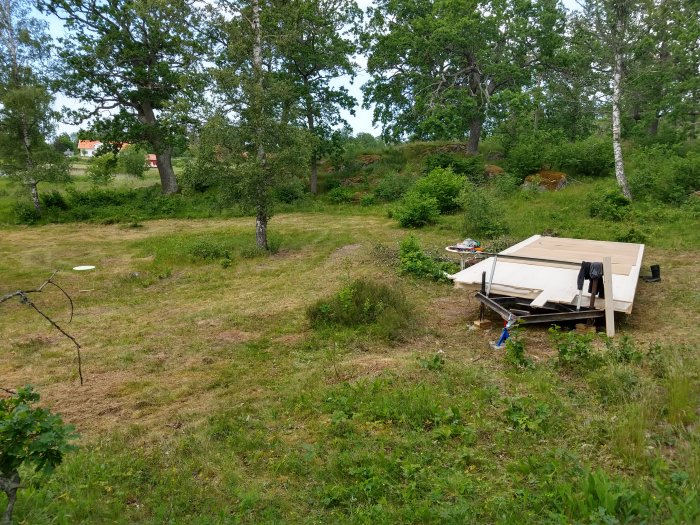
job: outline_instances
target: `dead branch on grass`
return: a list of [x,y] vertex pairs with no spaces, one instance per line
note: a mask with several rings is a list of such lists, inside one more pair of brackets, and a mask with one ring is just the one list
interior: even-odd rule
[[80,350],[81,346],[73,336],[68,333],[51,318],[38,308],[34,302],[29,298],[28,294],[33,293],[41,293],[47,285],[52,285],[60,290],[68,300],[70,305],[70,315],[68,323],[72,321],[74,309],[74,304],[71,297],[63,288],[52,280],[58,271],[57,269],[40,287],[30,290],[18,290],[0,297],[0,304],[18,296],[20,302],[32,308],[52,325],[56,329],[62,334],[73,342],[76,348],[78,363],[78,372],[81,386],[83,384],[82,365],[81,354]]

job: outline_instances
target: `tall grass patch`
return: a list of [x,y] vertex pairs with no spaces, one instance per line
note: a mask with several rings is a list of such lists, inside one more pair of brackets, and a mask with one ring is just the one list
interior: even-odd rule
[[366,279],[358,279],[344,285],[336,294],[316,302],[307,309],[307,317],[314,328],[341,326],[351,328],[366,328],[372,335],[391,340],[397,340],[406,337],[410,332],[415,320],[413,310],[400,288]]

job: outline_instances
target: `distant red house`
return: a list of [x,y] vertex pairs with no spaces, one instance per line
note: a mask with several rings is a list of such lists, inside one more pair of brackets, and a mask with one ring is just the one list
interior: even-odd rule
[[[84,157],[93,157],[96,152],[103,144],[103,142],[98,140],[94,141],[90,140],[79,140],[78,143],[79,156]],[[120,145],[120,151],[129,146],[130,144],[126,142],[122,143],[115,143]]]
[[148,154],[147,157],[149,168],[157,168],[157,164],[156,155],[154,154]]

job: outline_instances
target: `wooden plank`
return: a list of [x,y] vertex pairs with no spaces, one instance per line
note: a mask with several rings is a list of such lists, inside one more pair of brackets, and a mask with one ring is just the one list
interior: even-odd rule
[[614,318],[613,286],[612,284],[613,280],[612,267],[612,259],[609,255],[603,258],[603,279],[605,295],[605,308],[606,330],[607,337],[614,337],[615,333]]

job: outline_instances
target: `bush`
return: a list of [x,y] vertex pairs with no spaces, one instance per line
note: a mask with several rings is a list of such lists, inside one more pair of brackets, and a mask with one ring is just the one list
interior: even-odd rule
[[460,194],[458,201],[464,211],[462,231],[463,236],[475,238],[494,238],[503,235],[509,230],[501,219],[497,201],[485,190],[474,185],[467,183],[463,188]]
[[15,220],[19,224],[34,224],[41,218],[40,213],[37,211],[32,202],[23,199],[16,202],[12,207],[11,213]]
[[304,199],[306,195],[306,186],[304,182],[298,178],[294,177],[285,181],[275,188],[275,199],[281,203],[290,204]]
[[331,203],[336,204],[349,203],[353,201],[354,196],[355,192],[351,189],[343,186],[334,188],[327,193],[327,198]]
[[412,190],[405,195],[398,207],[393,210],[393,215],[402,227],[410,227],[419,228],[435,222],[440,214],[440,209],[436,198],[423,195]]
[[422,249],[417,238],[413,235],[409,235],[400,242],[399,256],[401,272],[436,281],[449,282],[446,274],[454,273],[457,269],[456,264],[442,261],[438,261],[426,254]]
[[553,161],[556,157],[556,149],[562,141],[561,135],[555,133],[543,132],[537,132],[525,136],[508,151],[506,159],[506,170],[510,173],[517,176],[522,180],[527,176],[537,172],[543,169],[548,169],[552,167]]
[[126,174],[138,178],[143,178],[145,172],[149,167],[147,160],[147,152],[138,146],[131,145],[120,151],[118,155],[118,167]]
[[221,259],[230,259],[231,257],[230,250],[221,243],[210,239],[203,238],[197,240],[189,247],[188,252],[196,259],[200,259],[205,261],[209,261]]
[[111,153],[106,153],[102,155],[94,157],[90,160],[87,170],[88,177],[92,183],[97,185],[110,183],[113,179],[117,168],[117,156]]
[[559,365],[565,368],[578,371],[594,369],[602,364],[602,359],[593,352],[592,343],[594,336],[593,334],[580,334],[573,331],[566,332],[562,332],[559,327],[555,325],[548,330],[551,338],[557,348]]
[[451,168],[433,168],[428,174],[417,181],[413,187],[412,191],[427,197],[433,197],[437,202],[440,213],[449,213],[455,211],[458,207],[457,198],[463,185],[463,178],[453,172]]
[[414,182],[411,177],[404,175],[400,175],[394,172],[389,174],[381,179],[374,190],[374,195],[378,200],[386,202],[392,202],[402,197],[409,189]]
[[471,181],[476,183],[484,181],[485,171],[485,164],[482,156],[467,156],[444,152],[440,152],[427,156],[424,163],[426,174],[437,168],[450,169],[456,174],[465,177]]
[[607,136],[593,135],[585,139],[575,142],[563,142],[553,152],[553,162],[556,168],[567,173],[567,175],[574,176],[602,177],[610,174],[614,167],[614,158],[611,140]]
[[393,340],[403,338],[413,319],[413,309],[399,289],[366,279],[359,279],[345,285],[333,296],[319,301],[307,308],[307,318],[315,328],[332,325],[338,325],[353,328],[374,325],[374,333]]
[[598,195],[592,199],[589,205],[589,213],[591,217],[597,217],[611,221],[621,221],[629,215],[631,201],[616,190],[613,190],[601,195]]
[[633,152],[628,158],[628,178],[633,197],[675,204],[686,202],[691,193],[700,189],[700,153],[691,151],[684,156],[679,155],[667,146],[654,146]]
[[48,192],[43,193],[40,198],[41,202],[45,208],[49,209],[50,208],[64,210],[68,209],[68,204],[65,198],[61,192],[57,190],[53,190]]

